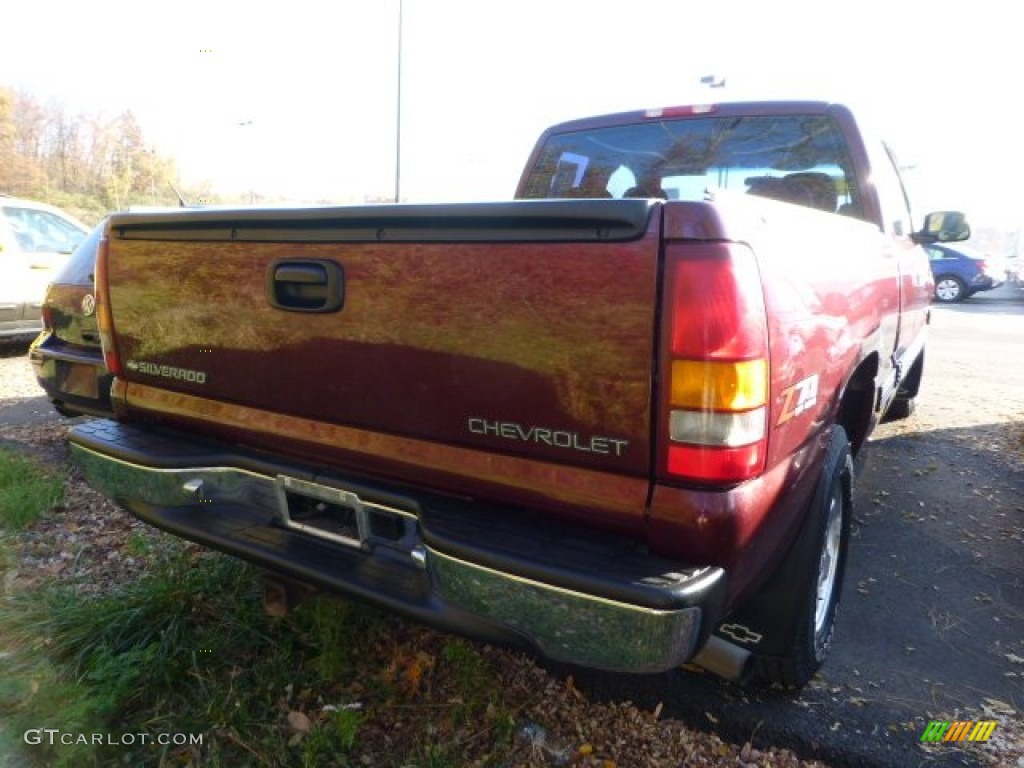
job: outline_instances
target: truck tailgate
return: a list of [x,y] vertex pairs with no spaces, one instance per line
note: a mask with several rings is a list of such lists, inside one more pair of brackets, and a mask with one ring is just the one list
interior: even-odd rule
[[198,398],[188,420],[216,414],[210,403],[230,403],[246,409],[243,442],[276,448],[272,417],[283,416],[354,429],[336,432],[351,465],[372,448],[359,436],[374,433],[640,478],[649,476],[653,361],[655,347],[660,207],[647,201],[549,201],[440,206],[401,206],[288,210],[208,210],[112,217],[107,272],[117,351],[123,366],[128,408],[154,408],[131,394],[155,389]]

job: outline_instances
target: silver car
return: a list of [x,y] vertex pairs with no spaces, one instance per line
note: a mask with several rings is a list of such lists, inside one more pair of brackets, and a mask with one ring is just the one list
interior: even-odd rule
[[33,201],[0,195],[0,338],[29,337],[39,333],[42,328],[41,311],[47,285],[55,273],[67,260],[69,255],[86,236],[89,230],[87,226],[59,208]]

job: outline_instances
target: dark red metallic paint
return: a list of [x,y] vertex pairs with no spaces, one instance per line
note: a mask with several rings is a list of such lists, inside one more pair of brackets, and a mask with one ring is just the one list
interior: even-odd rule
[[[170,381],[129,369],[127,380],[161,386],[210,399],[330,424],[645,477],[649,460],[651,351],[654,345],[659,229],[655,218],[645,236],[636,242],[560,244],[316,244],[175,242],[173,249],[158,241],[120,241],[110,267],[111,299],[117,318],[117,346],[123,361],[142,361],[206,373],[204,384]],[[345,269],[346,305],[337,313],[307,315],[270,307],[263,287],[266,265],[278,259],[298,256],[335,261]],[[503,434],[471,428],[472,419],[521,426]],[[559,434],[560,440],[516,439],[533,427]],[[612,439],[617,450],[584,450],[608,445]]]
[[[457,493],[528,505],[646,538],[654,552],[730,568],[732,596],[746,592],[786,548],[813,491],[823,429],[836,418],[840,399],[858,371],[880,385],[894,376],[897,352],[914,348],[912,337],[923,329],[923,271],[909,237],[894,238],[883,227],[880,204],[865,175],[860,220],[759,199],[659,203],[644,235],[633,242],[430,243],[232,242],[116,240],[109,278],[122,360],[141,360],[205,371],[209,381],[203,387],[132,373],[116,387],[130,410],[175,423],[200,423],[205,431],[253,446]],[[665,334],[658,315],[662,248],[685,250],[728,241],[751,247],[757,258],[768,322],[770,379],[766,470],[758,478],[731,488],[674,487],[658,475],[666,460]],[[332,259],[345,268],[346,304],[337,315],[302,315],[271,309],[264,294],[264,269],[277,258]],[[587,446],[595,436],[629,441],[622,455],[562,448],[469,429],[471,419],[573,433]],[[831,113],[849,140],[854,165],[869,168],[857,125],[846,108],[820,103],[761,104],[762,113]],[[799,415],[782,422],[786,389],[811,376],[818,377],[818,400]],[[618,114],[556,127],[552,132],[618,124],[629,118]],[[715,115],[748,114],[751,108],[720,105]]]

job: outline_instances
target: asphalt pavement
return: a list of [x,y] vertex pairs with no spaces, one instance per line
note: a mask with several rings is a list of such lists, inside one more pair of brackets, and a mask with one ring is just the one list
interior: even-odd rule
[[[1024,741],[1024,493],[1024,293],[1006,286],[957,305],[934,308],[923,387],[916,414],[907,421],[881,425],[858,461],[853,536],[832,653],[815,681],[799,695],[753,692],[699,673],[630,678],[572,670],[578,687],[596,700],[629,700],[649,710],[662,704],[661,717],[674,717],[737,742],[790,747],[805,757],[816,757],[836,767],[1001,766],[1024,768]],[[922,748],[921,736],[930,721],[997,721],[989,743],[941,743]]]

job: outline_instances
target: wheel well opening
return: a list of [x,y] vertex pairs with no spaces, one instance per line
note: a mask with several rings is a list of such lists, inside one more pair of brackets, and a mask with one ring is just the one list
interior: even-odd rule
[[836,420],[845,430],[850,442],[851,452],[854,456],[858,455],[871,429],[875,391],[875,380],[878,368],[877,355],[872,355],[861,363],[850,379],[841,397],[838,407]]

